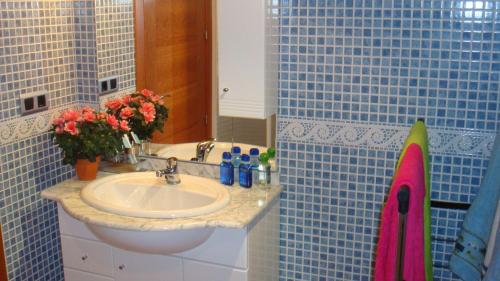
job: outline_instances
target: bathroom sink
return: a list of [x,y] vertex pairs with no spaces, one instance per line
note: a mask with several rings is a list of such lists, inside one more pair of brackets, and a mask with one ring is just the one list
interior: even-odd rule
[[[167,147],[162,149],[157,152],[158,156],[163,157],[175,157],[181,160],[190,160],[196,157],[196,149],[197,143],[183,143],[181,144],[170,145]],[[215,146],[209,154],[207,161],[207,163],[218,164],[221,162],[222,153],[227,151],[229,153],[233,144],[228,142],[215,142]],[[234,146],[239,146],[244,154],[248,154],[251,148],[258,148],[260,152],[265,152],[266,148],[264,147],[254,145],[238,143],[234,143]]]
[[180,175],[181,183],[177,185],[168,185],[163,177],[156,177],[155,172],[140,172],[136,173],[127,173],[115,175],[96,180],[84,187],[81,192],[81,197],[84,202],[97,209],[119,215],[148,218],[179,218],[197,216],[212,213],[226,206],[229,202],[229,193],[225,187],[215,181],[200,177],[185,175]]
[[[226,188],[214,180],[188,175],[180,175],[181,183],[177,185],[167,185],[164,178],[159,178],[152,172],[139,172],[114,175],[96,180],[84,187],[81,191],[81,197],[84,202],[93,207],[102,211],[122,216],[127,221],[127,217],[139,219],[149,218],[154,220],[161,219],[179,219],[210,214],[226,206],[230,200],[230,195]],[[170,255],[191,249],[205,242],[214,232],[214,228],[207,227],[190,229],[154,230],[148,231],[148,221],[146,220],[142,229],[119,229],[89,222],[85,224],[94,235],[104,242],[116,247],[130,251],[152,254]]]

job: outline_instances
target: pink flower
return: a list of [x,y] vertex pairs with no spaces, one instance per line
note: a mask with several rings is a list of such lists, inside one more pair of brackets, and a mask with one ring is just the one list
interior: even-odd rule
[[133,103],[133,100],[131,96],[129,95],[127,95],[123,97],[122,101],[124,105],[129,106],[132,101]]
[[113,111],[115,111],[119,109],[122,105],[122,101],[119,99],[113,99],[115,100],[111,100],[106,103],[105,106]]
[[55,133],[58,134],[62,134],[64,131],[63,127],[59,126],[55,128]]
[[72,135],[75,136],[79,134],[79,131],[77,127],[77,123],[75,121],[71,121],[67,123],[66,123],[64,127],[64,131],[67,132]]
[[147,124],[153,122],[155,119],[155,114],[143,114],[144,118],[144,119]]
[[111,126],[114,128],[112,129],[117,129],[119,125],[119,123],[117,119],[114,115],[108,115],[106,118],[107,123]]
[[122,120],[121,122],[120,120],[119,126],[121,130],[126,131],[130,131],[130,128],[128,122],[126,120]]
[[145,97],[150,97],[154,95],[154,92],[147,89],[142,89],[140,93]]
[[88,122],[92,122],[96,120],[96,116],[94,112],[90,111],[84,111],[83,114],[83,119]]
[[123,119],[127,119],[133,116],[134,114],[134,110],[131,108],[127,106],[128,107],[124,107],[120,112],[120,117]]
[[153,104],[148,102],[146,102],[142,104],[139,110],[140,112],[144,117],[146,123],[149,123],[154,121],[156,112],[155,108]]
[[63,118],[61,117],[57,117],[59,118],[55,118],[53,121],[53,125],[58,126],[62,126],[64,123],[65,122]]
[[152,114],[154,115],[156,113],[155,108],[153,104],[149,102],[144,102],[146,103],[141,104],[141,106],[139,110],[143,115],[148,114]]
[[62,113],[62,118],[67,122],[74,121],[78,121],[80,118],[80,113],[78,111],[70,109]]
[[155,95],[151,96],[151,101],[155,103],[156,103],[162,100],[163,97],[158,95]]

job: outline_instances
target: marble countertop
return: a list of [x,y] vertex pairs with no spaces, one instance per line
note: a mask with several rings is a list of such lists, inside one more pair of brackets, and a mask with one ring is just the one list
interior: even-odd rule
[[[90,182],[71,179],[42,191],[41,196],[46,199],[57,201],[64,209],[69,214],[75,218],[85,223],[89,223],[113,228],[140,231],[156,231],[186,229],[213,227],[236,228],[243,228],[253,222],[261,213],[279,200],[280,187],[274,186],[267,191],[257,188],[244,189],[239,187],[238,185],[228,188],[231,196],[230,204],[218,211],[211,214],[187,218],[165,219],[153,219],[123,216],[101,211],[90,206],[81,200],[80,195],[80,189]],[[110,173],[99,172],[98,178],[113,175]]]

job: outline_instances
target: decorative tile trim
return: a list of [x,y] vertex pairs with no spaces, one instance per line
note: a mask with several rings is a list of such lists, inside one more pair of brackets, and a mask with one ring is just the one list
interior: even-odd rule
[[35,136],[48,131],[52,123],[52,120],[61,114],[61,112],[69,108],[80,108],[84,106],[89,106],[89,104],[84,105],[74,102],[61,107],[54,108],[47,111],[42,112],[5,121],[0,124],[0,145],[4,145],[13,142]]
[[[304,120],[281,118],[278,125],[278,138],[283,141],[304,142],[311,142],[319,144],[333,145],[337,145],[345,147],[364,147],[383,150],[399,151],[407,136],[410,128],[402,126],[369,124],[365,123],[312,120]],[[461,130],[438,128],[428,128],[429,140],[429,149],[431,154],[464,155],[482,157],[489,157],[493,146],[495,134],[487,131],[471,130]]]

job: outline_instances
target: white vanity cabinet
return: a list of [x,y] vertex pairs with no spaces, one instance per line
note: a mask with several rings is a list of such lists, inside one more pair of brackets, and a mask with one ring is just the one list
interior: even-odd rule
[[279,201],[262,214],[250,225],[243,229],[217,228],[208,240],[194,249],[171,256],[154,255],[131,252],[116,248],[102,242],[89,231],[85,224],[69,216],[58,203],[58,209],[65,279],[67,281],[173,281],[278,281],[279,245]]
[[278,35],[276,31],[278,27],[277,1],[267,0],[217,0],[218,73],[219,116],[264,119],[276,113],[278,85]]

